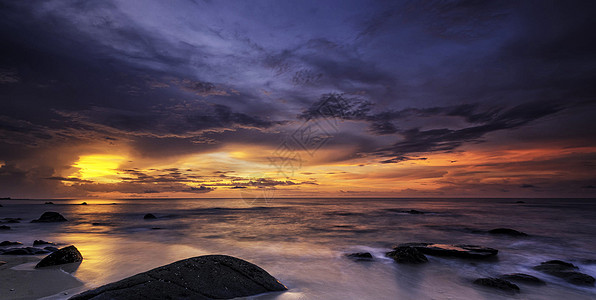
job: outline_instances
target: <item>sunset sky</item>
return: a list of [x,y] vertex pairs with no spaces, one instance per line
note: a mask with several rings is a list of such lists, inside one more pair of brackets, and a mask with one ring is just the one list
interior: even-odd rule
[[284,197],[596,197],[596,1],[142,1],[124,0],[120,1],[0,1],[0,197],[27,198],[245,197],[249,196]]

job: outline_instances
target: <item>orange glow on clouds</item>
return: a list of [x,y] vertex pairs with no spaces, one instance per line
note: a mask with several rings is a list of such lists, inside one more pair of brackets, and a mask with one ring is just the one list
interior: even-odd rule
[[95,154],[97,155],[89,155],[81,156],[78,161],[73,164],[72,167],[79,169],[73,174],[68,177],[70,178],[75,178],[92,181],[98,183],[113,183],[120,182],[120,178],[118,169],[122,162],[123,162],[127,159],[123,156],[115,155]]

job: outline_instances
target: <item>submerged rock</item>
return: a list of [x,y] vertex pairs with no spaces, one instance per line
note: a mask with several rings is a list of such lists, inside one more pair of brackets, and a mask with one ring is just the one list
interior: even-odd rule
[[491,234],[499,234],[513,236],[515,237],[528,236],[528,234],[513,229],[505,228],[497,228],[487,231]]
[[407,243],[397,246],[394,250],[401,247],[413,247],[424,254],[436,256],[443,256],[465,258],[483,259],[495,256],[499,250],[491,248],[475,245],[453,245],[445,244],[423,243]]
[[75,246],[71,245],[72,246],[65,247],[54,252],[42,259],[35,267],[36,268],[46,267],[49,266],[65,264],[70,263],[79,262],[83,260],[83,256],[81,254]]
[[22,243],[17,241],[13,242],[11,241],[2,241],[4,242],[0,242],[0,246],[5,246],[18,245],[22,245]]
[[31,255],[44,254],[49,253],[49,251],[42,249],[31,247],[24,247],[20,248],[12,248],[4,250],[0,250],[0,254],[5,255]]
[[150,213],[149,213],[145,215],[144,215],[143,219],[156,219],[158,218],[154,215]]
[[395,262],[400,263],[412,264],[416,264],[428,262],[428,260],[424,254],[421,251],[414,247],[407,246],[395,247],[393,251],[385,253],[387,257],[393,258]]
[[473,281],[473,283],[478,285],[499,289],[504,291],[513,292],[519,292],[520,288],[516,285],[506,280],[498,278],[492,278],[488,277],[490,278],[480,278]]
[[544,281],[534,276],[522,273],[514,273],[510,274],[505,274],[498,277],[501,279],[519,282],[527,284],[539,285],[543,285],[546,284]]
[[3,220],[7,223],[20,223],[21,218],[4,218]]
[[251,263],[234,257],[222,255],[206,255],[182,260],[135,275],[74,296],[71,300],[98,299],[227,299],[238,297],[245,297],[268,292],[288,290],[285,286],[263,269]]
[[563,279],[570,283],[578,285],[586,285],[593,286],[595,281],[594,277],[577,271],[578,267],[570,263],[558,260],[550,260],[552,261],[543,262],[539,265],[534,267],[533,269],[543,272],[547,274],[555,276]]
[[44,212],[40,217],[39,219],[31,221],[33,223],[44,222],[42,223],[49,222],[64,222],[68,220],[65,218],[60,214],[56,212]]
[[356,253],[349,253],[344,255],[347,257],[353,259],[356,261],[372,261],[373,259],[373,257],[371,253],[367,252],[358,252]]
[[0,230],[9,230],[12,228],[10,227],[5,225],[1,225],[0,228]]

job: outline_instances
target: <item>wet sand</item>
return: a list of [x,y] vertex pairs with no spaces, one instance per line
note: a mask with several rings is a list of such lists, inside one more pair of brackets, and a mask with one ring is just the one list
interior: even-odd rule
[[[18,256],[0,255],[0,260],[7,263],[0,265],[0,299],[37,299],[57,294],[67,290],[82,286],[81,282],[67,272],[76,268],[76,265],[67,265],[60,267],[51,267],[39,269],[34,269],[35,264],[42,258],[34,256]],[[68,297],[64,294],[63,297]]]

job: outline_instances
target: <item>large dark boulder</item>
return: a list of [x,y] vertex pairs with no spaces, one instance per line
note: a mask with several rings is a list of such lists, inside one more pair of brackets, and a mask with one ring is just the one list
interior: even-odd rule
[[38,268],[56,265],[78,262],[82,261],[83,257],[76,247],[71,245],[72,246],[65,247],[54,252],[42,259],[34,268]]
[[285,291],[287,288],[263,269],[249,262],[229,256],[221,255],[206,255],[182,260],[138,274],[116,282],[76,295],[70,299],[74,300],[95,299],[93,300],[110,299],[227,299],[238,297],[244,297],[274,291]]
[[158,218],[154,215],[150,213],[147,214],[143,216],[145,217],[142,217],[146,220],[152,219],[156,219]]
[[395,262],[400,263],[412,264],[416,264],[428,262],[428,260],[424,254],[415,247],[403,246],[394,248],[394,251],[388,252],[386,254],[387,257],[393,258]]
[[533,269],[543,272],[547,274],[562,278],[563,279],[570,283],[578,285],[584,285],[593,286],[595,281],[594,277],[577,271],[578,267],[570,263],[558,260],[550,260],[552,261],[543,262],[539,265],[534,267]]
[[505,228],[497,228],[487,231],[491,234],[508,235],[508,236],[519,237],[528,236],[528,234],[513,229]]
[[359,252],[355,253],[351,253],[345,254],[345,256],[356,261],[372,261],[373,259],[373,257],[371,253],[367,252]]
[[544,281],[534,276],[522,273],[513,273],[511,274],[505,274],[498,277],[501,279],[528,284],[537,285],[544,285],[545,283]]
[[498,250],[496,249],[474,245],[451,245],[445,244],[423,243],[406,243],[394,248],[396,250],[401,247],[413,247],[424,254],[436,256],[442,256],[464,258],[482,259],[492,257],[498,254]]
[[44,222],[42,223],[49,222],[64,222],[68,220],[65,218],[60,214],[56,212],[44,212],[40,217],[39,219],[31,221],[33,223]]
[[473,281],[474,284],[497,289],[510,292],[519,292],[520,290],[518,286],[506,280],[497,278],[492,278],[488,277],[490,278],[480,278]]

